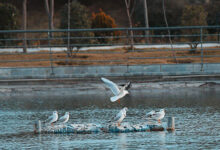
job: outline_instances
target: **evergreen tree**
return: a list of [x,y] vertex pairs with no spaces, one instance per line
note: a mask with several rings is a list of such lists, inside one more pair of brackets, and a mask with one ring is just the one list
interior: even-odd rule
[[[181,19],[181,25],[184,26],[206,26],[207,24],[207,20],[206,22],[207,17],[207,13],[204,8],[203,6],[199,5],[188,5],[184,8],[183,13]],[[195,53],[197,46],[200,42],[200,29],[185,29],[187,30],[183,30],[183,34],[192,35],[188,38],[184,40],[190,41],[190,45],[192,50],[190,51],[193,53]],[[207,31],[203,31],[204,34]]]
[[[0,30],[12,30],[17,29],[17,18],[18,12],[15,6],[14,6],[10,4],[4,4],[0,3]],[[16,35],[4,34],[1,33],[0,35],[0,39],[4,39],[9,38],[12,36],[14,36]],[[10,43],[10,41],[6,42],[7,41],[0,41],[0,45],[7,45],[5,44]]]
[[[83,5],[76,1],[74,1],[70,3],[70,29],[87,29],[91,28],[91,20],[88,14],[88,12],[87,8]],[[79,49],[82,45],[83,44],[88,44],[92,42],[91,38],[87,38],[92,36],[94,35],[90,32],[72,32],[71,31],[70,36],[72,38],[70,41],[71,46],[70,47],[70,51],[72,52],[73,47],[77,47]],[[64,29],[68,29],[68,4],[65,4],[61,11],[61,19],[60,28]],[[69,41],[66,39],[64,39],[64,43],[66,43]],[[67,37],[67,33],[65,33],[65,37]]]

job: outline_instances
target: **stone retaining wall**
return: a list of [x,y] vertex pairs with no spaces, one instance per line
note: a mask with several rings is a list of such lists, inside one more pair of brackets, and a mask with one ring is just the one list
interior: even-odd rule
[[112,76],[138,76],[143,75],[148,76],[154,76],[158,75],[162,76],[183,75],[212,75],[220,73],[220,64],[203,64],[203,68],[201,64],[156,64],[154,65],[138,65],[128,66],[124,65],[104,66],[79,66],[57,67],[53,68],[53,72],[50,67],[20,68],[0,68],[0,79],[36,79],[59,78],[69,78],[89,77]]

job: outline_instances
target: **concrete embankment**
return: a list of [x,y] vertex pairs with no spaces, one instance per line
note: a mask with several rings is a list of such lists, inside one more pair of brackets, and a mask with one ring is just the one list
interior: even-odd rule
[[[176,82],[180,81],[184,82],[191,81],[203,81],[204,84],[207,83],[214,85],[217,84],[216,81],[220,81],[220,75],[195,75],[175,76],[158,76],[154,75],[156,76],[129,76],[131,77],[124,76],[112,77],[109,76],[108,78],[117,82],[124,83],[129,81],[133,83],[147,83],[164,82],[168,82],[176,81]],[[42,79],[8,79],[0,80],[0,86],[4,86],[23,85],[46,85],[50,86],[57,85],[64,85],[62,86],[69,85],[79,84],[88,83],[102,83],[100,79],[100,77],[86,77],[82,78],[77,77],[79,78],[62,78]]]
[[68,66],[49,68],[51,67],[29,68],[0,68],[0,79],[4,80],[7,79],[45,79],[52,79],[57,78],[61,79],[76,78],[99,78],[103,76],[118,77],[128,78],[137,77],[141,77],[146,76],[149,78],[163,78],[167,76],[185,76],[194,75],[200,76],[204,75],[208,76],[209,75],[213,75],[217,76],[220,75],[220,64],[215,64],[166,64],[144,65],[134,65],[130,66],[122,65],[100,66]]

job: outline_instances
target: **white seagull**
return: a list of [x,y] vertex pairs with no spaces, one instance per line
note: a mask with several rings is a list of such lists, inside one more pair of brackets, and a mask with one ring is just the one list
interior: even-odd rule
[[126,112],[128,109],[129,108],[125,107],[124,108],[120,110],[120,112],[111,120],[117,123],[119,127],[120,125],[120,124],[126,116]]
[[54,124],[52,123],[55,123],[58,119],[58,113],[59,112],[55,111],[52,113],[54,114],[49,117],[47,117],[49,118],[45,121],[52,125]]
[[66,124],[64,123],[68,122],[69,118],[69,112],[66,112],[64,116],[60,117],[60,119],[58,121],[63,124]]
[[160,120],[164,118],[165,114],[165,110],[164,109],[160,109],[160,111],[156,112],[153,110],[150,112],[146,114],[147,118],[149,119],[158,120],[159,123],[160,121]]
[[[121,86],[116,85],[115,83],[107,79],[102,77],[101,79],[105,84],[113,93],[115,96],[114,96],[110,98],[111,102],[114,102],[118,100],[128,94],[130,93],[126,90],[128,90],[130,88],[131,84],[130,82],[126,83],[125,85]],[[120,102],[119,100],[118,102]]]

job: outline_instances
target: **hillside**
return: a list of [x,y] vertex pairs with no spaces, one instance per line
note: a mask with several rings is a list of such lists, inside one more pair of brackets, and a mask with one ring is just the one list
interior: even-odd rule
[[[164,0],[166,15],[169,26],[183,26],[182,21],[182,16],[185,9],[190,6],[197,6],[197,10],[201,5],[204,10],[205,17],[207,22],[200,23],[197,21],[192,24],[197,26],[206,25],[220,25],[220,0],[177,0],[179,1],[173,0]],[[77,0],[88,8],[91,17],[93,12],[97,12],[101,9],[106,13],[115,19],[117,27],[128,27],[128,19],[124,0]],[[44,0],[28,0],[27,3],[27,29],[31,30],[32,29],[48,29],[48,17],[45,8],[45,4]],[[147,0],[149,24],[150,27],[162,27],[166,26],[164,18],[163,4],[163,0],[152,0],[154,1]],[[131,6],[135,8],[130,10],[133,10],[132,21],[134,27],[141,27],[145,26],[143,2],[142,0],[132,0]],[[54,25],[56,29],[60,28],[60,15],[61,9],[68,0],[54,0],[55,4]],[[1,0],[0,4],[1,3],[10,3],[14,5],[18,8],[19,14],[17,18],[18,20],[18,29],[22,29],[21,23],[22,19],[22,0]],[[190,12],[186,13],[190,16],[196,16],[190,14]],[[191,26],[191,24],[183,24],[187,26]]]
[[[108,14],[109,14],[115,19],[118,26],[121,27],[126,27],[127,25],[127,20],[126,11],[124,3],[121,2],[123,1],[114,0],[108,1],[110,0],[96,0],[94,4],[94,2],[84,2],[88,8],[90,12],[91,15],[93,11],[94,12],[98,12],[100,8],[101,9]],[[47,16],[43,0],[28,0],[27,11],[28,23],[28,29],[44,29],[48,28],[48,16]],[[59,14],[62,7],[67,1],[68,0],[55,0],[54,24],[55,28],[59,28],[60,18]],[[16,6],[18,8],[19,12],[19,17],[18,21],[21,25],[22,13],[22,0],[10,0],[10,3]],[[7,0],[4,0],[1,2],[5,3],[9,3]]]
[[[187,5],[191,6],[192,5],[198,6],[202,5],[207,13],[207,25],[215,25],[220,24],[220,7],[218,7],[220,4],[220,0],[177,0],[179,1],[173,0],[165,0],[165,6],[167,19],[170,26],[181,26],[181,18],[183,10]],[[91,16],[93,12],[97,12],[101,9],[109,15],[114,18],[118,27],[128,27],[128,20],[124,0],[77,0],[81,3],[87,7]],[[28,7],[27,5],[28,13],[28,29],[44,29],[48,28],[48,19],[45,8],[44,0],[28,0]],[[155,0],[151,1],[147,0],[148,4],[149,25],[152,27],[165,26],[163,10],[163,0]],[[134,6],[133,22],[133,26],[144,26],[144,20],[143,1],[137,0],[133,0],[132,6]],[[60,11],[64,4],[68,2],[68,0],[54,0],[55,4],[55,8],[54,23],[55,28],[59,28],[60,20]],[[21,23],[22,15],[22,0],[1,0],[1,3],[10,3],[14,5],[18,8],[20,14],[18,17],[19,22]]]

